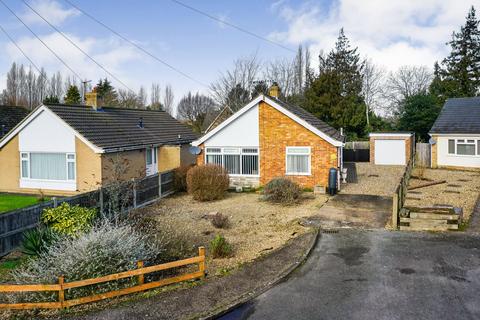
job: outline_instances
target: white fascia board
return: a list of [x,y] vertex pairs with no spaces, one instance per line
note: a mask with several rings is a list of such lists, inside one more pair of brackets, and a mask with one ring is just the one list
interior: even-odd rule
[[414,134],[402,133],[371,133],[370,132],[369,137],[398,137],[407,138],[412,136]]
[[264,95],[260,95],[255,99],[238,111],[225,121],[214,129],[199,139],[192,142],[192,146],[198,146],[207,140],[228,125],[243,114],[256,105],[262,101],[266,102],[273,107],[285,115],[298,123],[319,136],[331,144],[337,147],[341,147],[345,144],[341,141],[336,140],[327,135],[296,115],[286,109],[277,103],[273,100]]
[[0,141],[0,149],[9,141],[15,136],[26,126],[32,121],[39,115],[43,112],[47,112],[55,117],[61,121],[65,125],[72,130],[77,138],[78,138],[88,146],[96,153],[104,153],[103,149],[98,147],[93,144],[74,129],[67,123],[52,111],[45,105],[41,105],[23,120]]
[[440,136],[444,137],[446,136],[463,137],[475,137],[480,136],[480,133],[446,133],[442,134],[438,133],[429,133],[430,136]]

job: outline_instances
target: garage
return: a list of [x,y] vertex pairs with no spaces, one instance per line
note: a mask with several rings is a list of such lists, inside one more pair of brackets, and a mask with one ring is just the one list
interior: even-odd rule
[[370,133],[370,161],[376,165],[406,165],[414,153],[414,134],[409,132],[407,133],[389,132],[391,133]]

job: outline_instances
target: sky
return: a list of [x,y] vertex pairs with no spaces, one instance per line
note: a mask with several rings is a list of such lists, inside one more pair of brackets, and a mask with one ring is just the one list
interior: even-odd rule
[[[229,69],[236,58],[249,56],[255,53],[263,62],[279,58],[293,58],[295,53],[242,32],[189,10],[169,0],[157,0],[115,1],[69,0],[105,24],[196,80],[192,81],[175,72],[146,55],[87,17],[63,0],[25,0],[41,14],[130,88],[136,90],[142,85],[148,89],[153,81],[163,86],[171,83],[177,100],[189,90],[207,93],[209,84],[218,78],[219,73]],[[318,65],[317,56],[321,50],[329,52],[334,43],[342,26],[352,45],[358,47],[359,53],[392,72],[402,65],[424,65],[431,68],[434,62],[443,59],[450,50],[445,44],[464,22],[469,9],[473,4],[480,11],[480,0],[319,0],[315,1],[287,0],[268,1],[262,0],[223,1],[219,0],[181,0],[187,4],[294,50],[301,44],[310,47],[313,66]],[[33,30],[82,78],[97,82],[99,78],[108,77],[116,87],[124,88],[38,17],[21,0],[2,0]],[[67,75],[72,74],[0,3],[0,24],[38,66],[43,66],[49,74],[58,70]],[[5,79],[12,62],[30,64],[4,34],[0,33],[0,90],[5,87]]]

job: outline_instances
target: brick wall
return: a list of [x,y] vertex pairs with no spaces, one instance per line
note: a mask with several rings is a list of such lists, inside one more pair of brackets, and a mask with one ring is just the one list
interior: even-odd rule
[[404,140],[406,141],[405,146],[406,150],[405,151],[406,159],[405,163],[407,164],[412,154],[412,146],[414,137],[413,134],[410,138],[390,136],[376,137],[370,137],[370,163],[374,164],[375,162],[375,140]]
[[288,176],[303,186],[312,188],[316,185],[326,186],[328,183],[328,172],[330,168],[338,166],[337,153],[337,148],[324,140],[315,134],[264,102],[261,102],[259,108],[260,170],[260,184],[265,184],[273,178],[281,176],[285,176],[286,168],[286,146],[311,146],[311,176]]
[[434,135],[432,135],[431,138],[437,142],[437,143],[431,145],[431,167],[433,168],[437,168],[438,166],[438,159],[437,161],[438,153],[437,148],[438,142],[438,136]]

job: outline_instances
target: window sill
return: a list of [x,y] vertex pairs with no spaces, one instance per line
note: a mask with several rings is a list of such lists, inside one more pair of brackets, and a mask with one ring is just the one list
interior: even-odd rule
[[31,179],[21,178],[19,182],[19,187],[22,188],[36,189],[57,190],[72,191],[76,191],[76,181],[60,180],[62,181],[56,180],[51,180]]

